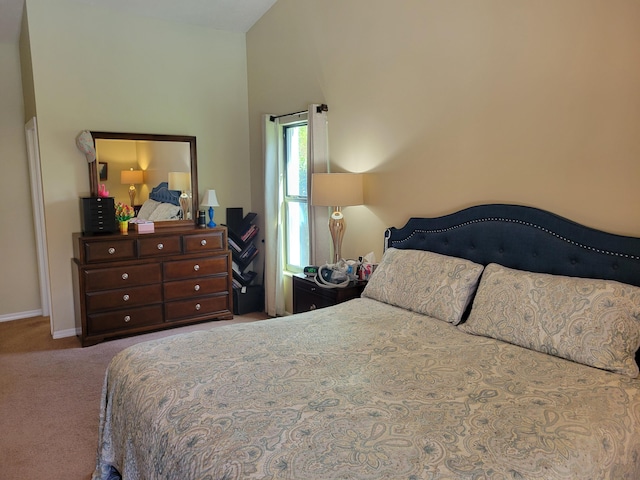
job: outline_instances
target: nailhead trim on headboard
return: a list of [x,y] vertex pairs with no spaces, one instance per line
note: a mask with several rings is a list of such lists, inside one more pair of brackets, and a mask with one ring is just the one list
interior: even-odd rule
[[391,246],[404,244],[414,236],[419,233],[425,234],[436,233],[442,233],[450,231],[473,224],[487,222],[503,222],[514,223],[538,229],[544,232],[570,244],[587,250],[602,254],[638,260],[640,260],[640,255],[635,255],[622,253],[599,249],[571,240],[548,229],[539,225],[530,222],[501,217],[488,217],[464,222],[453,226],[441,229],[435,229],[429,230],[419,229],[413,230],[406,238],[399,240],[390,240]]

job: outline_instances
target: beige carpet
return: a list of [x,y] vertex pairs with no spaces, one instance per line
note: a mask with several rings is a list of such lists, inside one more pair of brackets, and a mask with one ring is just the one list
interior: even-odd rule
[[48,316],[0,323],[0,478],[4,480],[29,480],[44,479],[89,480],[94,467],[97,442],[100,395],[105,370],[112,357],[124,348],[139,342],[189,331],[210,329],[222,325],[260,320],[267,318],[263,312],[236,317],[232,320],[211,322],[105,342],[96,346],[81,348],[77,337],[55,340],[51,338]]

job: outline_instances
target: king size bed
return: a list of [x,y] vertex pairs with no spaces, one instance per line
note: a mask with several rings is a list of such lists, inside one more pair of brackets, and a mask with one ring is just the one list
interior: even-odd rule
[[301,479],[640,479],[640,383],[636,355],[640,341],[640,240],[597,231],[535,208],[507,205],[481,205],[439,218],[413,218],[402,229],[390,228],[385,234],[385,254],[359,299],[307,313],[183,334],[130,347],[114,357],[107,371],[103,391],[97,461],[93,479]]

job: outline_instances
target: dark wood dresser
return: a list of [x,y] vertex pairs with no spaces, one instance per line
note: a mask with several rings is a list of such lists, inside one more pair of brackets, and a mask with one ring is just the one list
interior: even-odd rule
[[106,339],[131,335],[208,320],[233,318],[231,260],[227,245],[227,230],[223,227],[208,229],[192,229],[186,230],[158,229],[155,233],[139,234],[134,232],[97,235],[73,234],[74,252],[74,296],[76,325],[81,331],[80,337],[83,346],[93,345]]

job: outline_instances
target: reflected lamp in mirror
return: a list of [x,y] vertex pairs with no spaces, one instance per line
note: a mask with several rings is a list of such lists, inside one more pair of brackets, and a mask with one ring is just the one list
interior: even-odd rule
[[329,219],[329,228],[333,245],[333,263],[337,263],[342,257],[341,251],[342,241],[346,228],[346,223],[341,207],[363,205],[363,175],[352,173],[314,173],[312,177],[311,202],[312,206],[319,206],[334,207]]
[[143,183],[143,170],[135,170],[132,168],[129,170],[121,170],[121,184],[129,184],[129,191],[130,205],[133,209],[136,193],[136,189],[135,185]]
[[168,188],[171,190],[176,190],[181,192],[179,201],[182,212],[182,218],[186,220],[191,218],[189,192],[191,188],[191,175],[187,172],[168,172]]
[[216,226],[216,224],[213,220],[214,216],[214,207],[219,206],[215,190],[207,190],[204,196],[202,201],[201,206],[205,207],[209,207],[208,211],[209,213],[209,222],[206,227],[212,228]]

